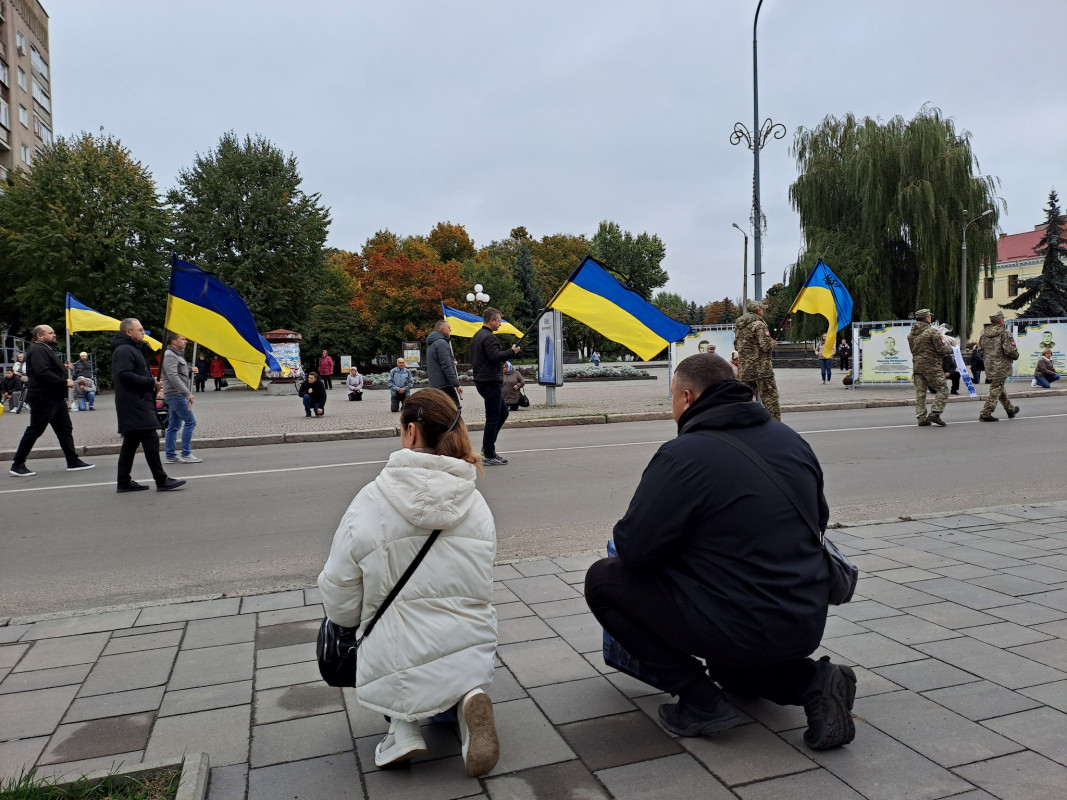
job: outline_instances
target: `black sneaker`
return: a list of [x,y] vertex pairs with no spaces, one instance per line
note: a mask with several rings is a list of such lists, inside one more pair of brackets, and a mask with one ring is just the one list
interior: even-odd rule
[[36,475],[36,473],[26,467],[24,463],[22,464],[13,464],[9,470],[11,475],[18,477],[30,477]]
[[856,693],[856,675],[850,667],[832,664],[827,656],[823,656],[815,665],[816,673],[811,689],[811,699],[804,704],[808,727],[803,736],[805,743],[814,750],[826,750],[850,743],[855,738],[855,727],[851,712]]
[[157,491],[170,491],[178,489],[186,484],[187,480],[178,480],[168,477],[165,482],[161,484],[157,484]]
[[67,471],[79,471],[91,469],[96,466],[93,464],[89,464],[83,461],[79,460],[67,466]]
[[991,415],[980,415],[979,420],[989,422],[995,422],[999,420]]
[[1012,419],[1019,413],[1020,409],[1018,406],[1012,406],[1011,410],[1007,411],[1007,418]]
[[743,720],[734,706],[724,697],[720,696],[712,709],[704,709],[678,702],[659,706],[658,715],[662,726],[669,732],[682,737],[692,737],[705,736],[727,730],[741,724]]
[[131,480],[128,484],[121,484],[117,486],[117,493],[127,493],[132,492],[145,491],[149,489],[148,485],[141,484]]

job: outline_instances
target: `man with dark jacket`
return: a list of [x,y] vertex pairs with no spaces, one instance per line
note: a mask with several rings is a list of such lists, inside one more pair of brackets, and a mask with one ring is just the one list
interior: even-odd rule
[[509,348],[502,348],[495,335],[502,322],[502,313],[495,308],[487,307],[483,313],[483,327],[472,337],[471,348],[472,372],[477,391],[484,401],[485,409],[485,423],[482,448],[483,463],[487,465],[503,465],[509,462],[496,452],[496,438],[509,413],[502,394],[503,374],[501,365],[521,350],[517,344]]
[[314,410],[315,416],[324,416],[324,406],[327,399],[327,392],[324,384],[317,372],[310,372],[298,389],[298,394],[302,399],[306,417],[311,417]]
[[162,383],[154,378],[144,353],[144,328],[137,319],[128,318],[121,321],[119,330],[110,343],[112,351],[112,372],[115,385],[115,403],[119,432],[123,438],[117,466],[117,493],[124,493],[146,490],[150,487],[132,480],[132,465],[138,446],[142,449],[158,491],[170,491],[185,485],[186,481],[170,478],[163,469],[159,452],[159,425],[155,408],[156,394],[162,387]]
[[430,333],[427,339],[427,365],[428,379],[430,387],[440,389],[450,395],[458,408],[462,397],[462,391],[450,342],[451,326],[447,319],[437,321],[434,331]]
[[26,461],[33,446],[49,424],[55,433],[65,457],[68,471],[88,470],[96,466],[82,461],[76,452],[72,434],[73,428],[67,404],[67,392],[73,385],[73,381],[68,375],[67,371],[71,365],[65,364],[53,349],[56,338],[56,332],[48,325],[38,325],[34,330],[35,341],[28,350],[26,361],[26,373],[28,377],[26,400],[30,407],[30,422],[18,446],[9,473],[17,477],[30,477],[36,474],[26,466]]
[[718,686],[744,697],[762,697],[782,705],[804,705],[808,723],[804,741],[815,750],[850,743],[855,733],[851,710],[855,695],[855,675],[850,668],[808,658],[822,638],[829,603],[829,569],[819,537],[781,489],[736,442],[758,453],[793,491],[809,516],[824,530],[829,516],[820,464],[805,441],[753,400],[750,388],[733,378],[731,365],[716,355],[702,354],[684,359],[675,372],[672,386],[673,412],[680,433],[661,447],[647,466],[628,509],[613,531],[618,555],[593,563],[585,581],[587,604],[608,633],[639,662],[648,683],[679,697],[679,702],[659,706],[662,727],[679,736],[702,736],[725,730],[743,721]]

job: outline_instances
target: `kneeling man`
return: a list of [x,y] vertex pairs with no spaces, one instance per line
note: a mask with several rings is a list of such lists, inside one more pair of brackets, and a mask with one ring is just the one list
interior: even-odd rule
[[752,400],[752,389],[734,379],[730,363],[707,352],[684,359],[675,372],[671,391],[679,435],[659,448],[646,469],[625,516],[613,528],[618,556],[599,560],[588,569],[585,595],[590,609],[604,627],[640,664],[647,681],[680,700],[659,707],[661,725],[678,736],[703,736],[731,728],[742,720],[721,689],[743,697],[761,697],[782,705],[803,705],[807,715],[806,744],[819,751],[849,743],[855,734],[851,711],[855,695],[855,676],[852,668],[809,658],[821,641],[828,609],[829,569],[818,536],[784,492],[744,450],[757,452],[794,495],[809,517],[824,531],[829,516],[820,465],[806,441]]

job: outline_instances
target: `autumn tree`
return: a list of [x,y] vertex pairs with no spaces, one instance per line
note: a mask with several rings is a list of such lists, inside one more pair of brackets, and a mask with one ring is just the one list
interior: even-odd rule
[[531,255],[537,278],[538,288],[547,303],[563,285],[566,280],[586,255],[590,254],[591,242],[583,235],[559,234],[543,236],[539,241],[530,243]]
[[1044,233],[1034,251],[1043,257],[1042,271],[1039,275],[1019,282],[1020,294],[1010,302],[1000,307],[1014,310],[1026,308],[1019,314],[1019,318],[1067,318],[1067,268],[1063,262],[1067,254],[1067,244],[1064,240],[1064,218],[1059,207],[1057,191],[1051,190],[1048,201]]
[[654,234],[642,233],[636,236],[627,231],[623,232],[617,223],[603,220],[592,240],[591,247],[592,255],[600,261],[626,285],[647,300],[651,297],[653,290],[667,283],[668,275],[660,266],[666,252],[664,243]]
[[462,261],[474,257],[477,251],[464,226],[447,222],[441,222],[436,225],[429,235],[427,240],[429,245],[437,254],[442,264],[451,261]]
[[713,325],[734,323],[740,315],[739,309],[728,297],[721,300],[708,303],[705,307],[705,315],[703,320],[703,324]]

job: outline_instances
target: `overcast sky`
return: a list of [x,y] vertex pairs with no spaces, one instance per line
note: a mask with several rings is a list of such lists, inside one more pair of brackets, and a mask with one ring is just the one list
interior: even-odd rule
[[[118,137],[153,174],[161,193],[175,185],[178,172],[215,147],[223,131],[262,135],[298,158],[306,192],[319,192],[332,215],[328,244],[354,251],[381,228],[403,235],[426,234],[440,220],[463,224],[479,247],[523,224],[536,237],[560,232],[593,236],[601,219],[617,221],[625,231],[657,233],[666,244],[667,289],[699,303],[741,295],[743,237],[730,223],[749,229],[753,155],[728,141],[736,120],[752,126],[752,22],[757,0],[563,2],[350,0],[43,0],[49,16],[55,134],[104,131]],[[928,102],[969,132],[983,173],[998,176],[1008,209],[1001,228],[1013,234],[1039,223],[1050,187],[1067,193],[1067,93],[1064,88],[1063,30],[1067,29],[1067,1],[1055,0],[764,0],[758,27],[760,116],[787,126],[786,138],[768,143],[761,159],[766,289],[797,257],[802,238],[786,193],[797,172],[790,148],[798,126],[813,127],[827,114],[911,118]]]

